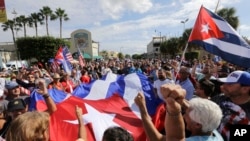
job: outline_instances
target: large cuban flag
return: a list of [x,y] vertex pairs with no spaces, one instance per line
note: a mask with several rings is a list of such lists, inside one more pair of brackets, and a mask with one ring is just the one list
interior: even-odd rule
[[242,67],[249,68],[250,66],[250,47],[246,41],[226,22],[223,18],[219,16],[202,6],[201,7],[199,13],[189,39],[189,42],[195,43],[201,46],[207,51],[220,57],[224,60],[231,63]]
[[[146,137],[143,128],[138,107],[135,105],[134,100],[139,91],[143,92],[145,96],[148,111],[150,115],[154,115],[157,107],[162,101],[154,97],[152,85],[145,75],[136,73],[125,75],[117,75],[109,72],[106,76],[99,80],[95,80],[89,84],[81,84],[75,89],[72,95],[66,94],[64,92],[53,89],[49,89],[49,93],[52,98],[57,104],[57,111],[51,115],[51,140],[67,141],[76,139],[77,135],[77,122],[74,109],[76,104],[77,105],[83,108],[83,119],[84,119],[88,134],[89,141],[100,140],[105,129],[111,126],[119,126],[128,130],[133,136],[136,141],[146,140]],[[44,111],[46,107],[43,97],[34,92],[31,95],[32,102],[29,110],[35,110]]]

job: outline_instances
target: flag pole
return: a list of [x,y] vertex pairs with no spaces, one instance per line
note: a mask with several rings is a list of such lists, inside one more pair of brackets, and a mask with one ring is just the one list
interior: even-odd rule
[[184,59],[186,51],[188,46],[188,42],[187,42],[184,49],[183,53],[181,57],[181,62],[180,60],[179,64],[177,68],[177,72],[176,73],[174,82],[176,82],[176,79],[178,74],[180,70],[181,65]]
[[220,0],[218,0],[216,5],[215,12],[216,13],[217,13],[218,5],[219,7]]

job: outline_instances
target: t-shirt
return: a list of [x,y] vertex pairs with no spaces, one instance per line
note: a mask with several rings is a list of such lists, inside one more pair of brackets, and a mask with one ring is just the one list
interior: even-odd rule
[[158,79],[159,80],[154,81],[153,87],[157,89],[157,93],[158,97],[162,100],[164,100],[164,99],[160,91],[160,87],[165,84],[172,83],[173,85],[174,81],[170,79],[166,79],[162,81]]
[[215,130],[213,132],[213,136],[193,136],[186,138],[186,141],[224,141],[222,137],[218,132],[219,131]]
[[221,134],[223,137],[225,141],[229,141],[230,136],[230,132],[229,127],[232,125],[242,124],[243,125],[250,125],[250,102],[244,103],[246,104],[238,105],[234,104],[229,98],[223,95],[219,95],[212,98],[212,100],[218,104],[222,110],[223,114],[223,117],[220,125],[218,129],[218,130]]

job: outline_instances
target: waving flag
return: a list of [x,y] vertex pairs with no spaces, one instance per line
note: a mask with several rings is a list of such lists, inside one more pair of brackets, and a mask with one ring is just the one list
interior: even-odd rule
[[0,0],[0,22],[6,22],[7,20],[6,9],[5,5],[5,1],[4,0]]
[[[59,64],[62,64],[64,71],[70,74],[72,69],[72,65],[71,65],[70,61],[74,60],[73,59],[72,56],[69,51],[68,52],[68,48],[66,47],[59,47],[58,51],[57,52],[55,57],[55,61]],[[69,56],[71,55],[71,57]],[[71,59],[72,57],[72,60]]]
[[72,62],[73,60],[72,54],[71,54],[66,46],[63,48],[63,52],[64,58],[66,58],[67,61]]
[[78,48],[78,55],[79,65],[82,67],[86,66],[85,65],[85,61],[83,56],[79,48],[80,47],[76,47]]
[[86,99],[94,100],[101,99],[105,99],[112,96],[115,93],[119,94],[128,104],[135,113],[135,114],[139,115],[139,111],[134,103],[134,99],[135,97],[138,93],[140,91],[144,93],[146,101],[148,111],[150,115],[153,115],[156,111],[157,106],[162,102],[158,99],[156,99],[153,92],[153,88],[151,84],[146,76],[142,74],[136,73],[129,74],[125,76],[123,75],[117,75],[112,73],[108,73],[105,78],[102,79],[104,80],[96,80],[89,84],[82,84],[75,89],[73,93],[73,95]]
[[[33,91],[30,95],[30,99],[31,101],[29,105],[29,111],[37,110],[40,111],[44,111],[48,108],[47,107],[46,105],[43,97],[35,91]],[[50,95],[50,96],[56,104],[60,103],[69,97],[70,95],[67,94],[63,91],[58,90],[53,88],[54,89],[49,89],[48,92]]]
[[119,126],[124,128],[130,132],[133,136],[135,141],[141,141],[146,140],[146,137],[143,128],[141,120],[132,112],[125,101],[118,95],[114,95],[108,99],[96,100],[90,100],[80,99],[76,97],[72,96],[63,102],[57,105],[58,110],[52,114],[50,121],[50,140],[53,141],[72,141],[77,139],[78,131],[78,122],[75,113],[75,105],[77,105],[83,109],[83,114],[82,116],[84,120],[85,126],[87,130],[87,135],[88,141],[101,141],[105,129],[112,126]]
[[[134,101],[135,96],[137,95],[138,91],[142,91],[145,95],[147,107],[150,115],[154,114],[158,105],[162,102],[154,97],[152,86],[148,79],[145,75],[133,73],[125,76],[109,73],[100,80],[93,81],[89,84],[82,84],[76,88],[71,96],[55,89],[50,89],[49,93],[51,97],[57,104],[57,111],[51,115],[51,141],[61,140],[62,141],[75,140],[77,137],[78,128],[75,113],[75,104],[83,108],[83,118],[85,122],[88,134],[88,140],[92,141],[96,140],[100,140],[104,130],[111,126],[121,126],[131,133],[136,141],[141,141],[146,139],[141,123],[139,110]],[[34,92],[31,95],[31,101],[33,101],[30,105],[30,110],[38,109],[40,111],[47,109],[42,96]]]
[[189,42],[195,43],[201,46],[207,51],[220,57],[224,60],[236,65],[243,67],[249,68],[250,66],[250,47],[244,39],[227,23],[224,19],[202,6],[200,9],[198,16],[190,36],[189,38]]

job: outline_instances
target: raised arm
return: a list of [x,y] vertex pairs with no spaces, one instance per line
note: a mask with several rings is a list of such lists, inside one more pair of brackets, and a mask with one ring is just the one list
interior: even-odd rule
[[184,141],[185,139],[185,126],[183,117],[181,111],[181,104],[179,103],[185,103],[185,101],[183,101],[185,98],[185,90],[181,88],[181,86],[173,84],[166,84],[161,87],[161,93],[162,93],[164,98],[167,105],[167,109],[165,121],[166,140],[167,141]]
[[136,96],[134,100],[137,105],[139,108],[142,120],[142,121],[146,134],[150,141],[165,141],[165,136],[160,133],[155,127],[147,110],[146,105],[144,94],[143,95],[140,91],[137,96]]
[[57,110],[56,104],[55,103],[51,97],[50,96],[48,92],[48,90],[46,86],[45,81],[44,79],[38,79],[36,83],[38,86],[37,92],[41,95],[42,95],[46,103],[48,109],[47,110],[48,113],[51,114]]
[[79,123],[78,126],[78,137],[77,141],[87,141],[87,134],[86,130],[82,116],[82,109],[76,105],[76,115]]

